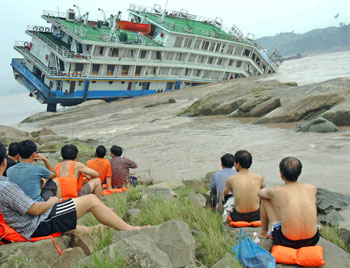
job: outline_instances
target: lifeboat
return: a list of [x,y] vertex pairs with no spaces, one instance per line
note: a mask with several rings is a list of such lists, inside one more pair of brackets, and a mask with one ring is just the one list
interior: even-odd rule
[[149,24],[136,23],[128,21],[119,21],[116,26],[116,29],[125,30],[135,32],[140,32],[144,34],[150,33],[151,31],[151,25]]

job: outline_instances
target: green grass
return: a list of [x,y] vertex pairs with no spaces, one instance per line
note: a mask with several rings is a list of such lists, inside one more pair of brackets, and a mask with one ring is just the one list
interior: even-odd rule
[[331,242],[339,247],[345,251],[349,253],[350,253],[350,245],[344,242],[339,236],[339,232],[338,227],[334,227],[330,225],[323,225],[320,231],[322,237],[327,240]]

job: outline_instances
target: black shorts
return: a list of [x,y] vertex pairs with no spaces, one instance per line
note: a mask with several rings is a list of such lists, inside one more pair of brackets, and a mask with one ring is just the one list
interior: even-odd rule
[[249,222],[260,221],[260,208],[256,211],[255,211],[247,213],[240,213],[235,210],[231,213],[230,214],[232,221],[244,221]]
[[320,234],[318,229],[316,233],[312,238],[300,240],[291,240],[285,237],[282,232],[282,227],[283,226],[279,225],[275,227],[274,227],[272,232],[272,236],[274,244],[275,245],[280,245],[296,249],[298,249],[302,247],[313,246],[317,244],[318,243]]
[[63,233],[72,230],[76,229],[77,217],[75,205],[72,199],[65,200],[67,201],[57,203],[54,205],[48,217],[41,222],[38,227],[34,232],[31,237],[46,236],[55,233]]

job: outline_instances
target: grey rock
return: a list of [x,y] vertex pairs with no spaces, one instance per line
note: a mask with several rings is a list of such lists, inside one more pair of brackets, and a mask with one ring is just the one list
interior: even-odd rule
[[344,220],[344,219],[338,211],[334,210],[333,209],[330,213],[324,216],[320,217],[319,221],[323,224],[327,224],[329,225],[336,226],[340,223],[339,222]]
[[212,180],[212,178],[214,174],[215,173],[218,171],[212,171],[207,173],[206,174],[204,178],[204,181],[206,184],[210,184]]
[[95,247],[95,242],[91,235],[86,234],[83,234],[79,235],[72,235],[72,239],[71,243],[72,247],[78,247],[82,249],[85,255],[90,256],[92,253]]
[[[16,267],[15,262],[23,262],[29,265],[33,265],[35,267],[42,268],[51,267],[60,256],[60,255],[50,238],[45,240],[34,242],[24,242],[1,245],[1,255],[2,255],[0,259],[1,267],[8,268]],[[70,237],[66,236],[62,236],[60,237],[54,238],[55,242],[62,251],[62,252],[70,247]]]
[[344,241],[346,244],[350,244],[350,231],[348,229],[344,228],[340,228],[339,231],[339,236],[343,242]]
[[327,189],[318,188],[317,191],[316,200],[316,204],[319,212],[325,215],[329,213],[333,210],[339,210],[346,207],[350,205],[350,196],[337,193],[326,190]]
[[192,192],[190,192],[189,197],[188,197],[190,201],[191,201],[193,205],[197,207],[202,208],[206,207],[206,203],[207,201],[205,197],[203,195],[194,193]]
[[79,261],[81,259],[86,257],[86,255],[81,247],[74,247],[72,248],[66,249],[63,253],[55,262],[53,266],[53,267],[58,268],[71,268],[75,266]]
[[279,107],[280,107],[281,103],[279,98],[272,98],[258,105],[249,111],[249,116],[254,117],[259,117],[264,115]]
[[166,181],[155,184],[148,187],[148,188],[152,189],[159,188],[167,188],[173,190],[180,189],[178,188],[184,187],[184,183],[178,180],[169,180],[171,181]]
[[139,209],[129,209],[126,213],[127,218],[130,219],[134,219],[138,218],[141,212],[141,210]]
[[226,253],[224,257],[221,259],[215,264],[210,268],[234,268],[238,266],[239,262],[235,259],[233,254]]
[[[203,185],[208,184],[205,179],[204,183],[200,180],[186,179],[182,181],[187,187],[191,188],[192,191],[196,192],[200,192],[203,186]],[[211,176],[210,179],[209,184],[211,180]]]
[[311,132],[324,133],[335,132],[339,131],[339,129],[336,125],[329,121],[323,118],[317,118],[302,123],[296,126],[295,131],[298,132]]
[[147,188],[143,190],[143,192],[142,199],[144,200],[150,198],[159,196],[160,197],[167,201],[174,200],[177,195],[175,192],[168,188]]
[[4,144],[6,146],[13,142],[19,142],[27,139],[31,139],[33,138],[31,134],[27,132],[21,130],[14,127],[0,125],[0,142]]
[[322,117],[334,123],[335,125],[340,126],[350,126],[350,101],[345,101],[335,106],[329,110],[320,115],[322,116]]

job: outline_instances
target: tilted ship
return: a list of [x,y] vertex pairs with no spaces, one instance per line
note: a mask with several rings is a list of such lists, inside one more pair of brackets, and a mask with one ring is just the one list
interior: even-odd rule
[[27,26],[26,33],[31,37],[31,41],[17,41],[14,47],[24,58],[13,58],[11,63],[15,78],[29,90],[30,94],[42,103],[47,104],[47,111],[56,111],[57,103],[66,106],[74,105],[93,99],[111,100],[146,95],[171,90],[175,90],[207,83],[272,73],[276,72],[281,62],[280,54],[276,50],[268,56],[251,35],[246,36],[234,25],[230,28],[225,28],[220,18],[211,19],[189,14],[184,8],[179,12],[162,9],[159,5],[148,7],[129,5],[129,21],[120,20],[120,14],[107,16],[101,8],[102,20],[90,20],[87,13],[82,14],[78,6],[65,12],[43,11],[42,18],[51,26]]

